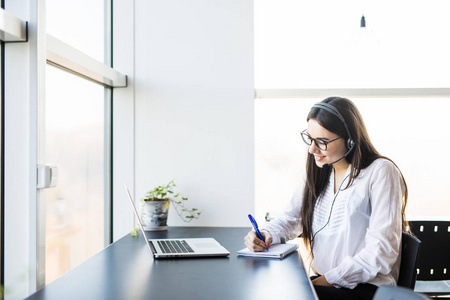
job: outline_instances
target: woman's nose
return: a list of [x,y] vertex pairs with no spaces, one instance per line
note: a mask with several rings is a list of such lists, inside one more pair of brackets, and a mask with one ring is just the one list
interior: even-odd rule
[[315,143],[316,142],[312,142],[310,146],[309,147],[308,153],[309,152],[311,154],[315,153],[319,153],[320,151],[320,150]]

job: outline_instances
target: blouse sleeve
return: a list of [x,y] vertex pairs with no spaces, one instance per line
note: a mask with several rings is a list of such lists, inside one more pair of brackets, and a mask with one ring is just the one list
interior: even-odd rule
[[296,190],[288,205],[284,209],[277,218],[271,221],[266,223],[261,227],[271,233],[274,245],[276,243],[284,243],[289,240],[293,239],[299,236],[301,232],[301,219],[300,215],[302,202],[303,194],[305,183],[305,178],[303,178],[303,182]]
[[396,166],[388,161],[384,161],[374,172],[368,186],[372,211],[370,216],[369,225],[365,237],[365,246],[362,250],[352,257],[346,256],[338,266],[330,270],[324,274],[328,282],[337,287],[354,288],[357,284],[367,282],[375,278],[378,273],[389,274],[397,261],[399,254],[401,245],[402,223],[402,212],[403,184],[400,173]]

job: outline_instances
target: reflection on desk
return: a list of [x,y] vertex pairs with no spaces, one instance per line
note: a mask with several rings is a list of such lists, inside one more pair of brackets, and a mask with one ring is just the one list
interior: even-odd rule
[[160,232],[147,232],[147,238],[174,238],[213,237],[232,253],[229,257],[181,258],[154,260],[142,237],[127,235],[28,298],[29,299],[219,299],[259,299],[267,299],[271,298],[286,299],[293,297],[297,299],[317,299],[313,288],[304,268],[299,252],[295,252],[282,260],[250,257],[239,257],[236,252],[244,247],[243,238],[251,228],[187,227],[169,227],[168,231]]

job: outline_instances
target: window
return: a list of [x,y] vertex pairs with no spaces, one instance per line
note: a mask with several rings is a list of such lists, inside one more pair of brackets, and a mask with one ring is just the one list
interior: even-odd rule
[[105,44],[107,29],[109,27],[107,15],[109,5],[107,0],[84,0],[74,1],[46,0],[46,33],[79,50],[97,60],[103,62],[105,61],[105,49],[109,51],[108,45]]
[[[56,187],[39,190],[39,197],[45,201],[45,212],[38,212],[45,215],[45,232],[41,235],[45,240],[45,284],[49,283],[102,249],[110,242],[110,217],[109,213],[111,201],[110,195],[111,181],[111,89],[80,76],[75,76],[78,72],[69,66],[54,68],[62,66],[47,56],[48,63],[45,70],[46,82],[45,100],[41,104],[44,108],[39,116],[39,131],[41,146],[38,154],[41,164],[56,166],[58,171]],[[58,51],[58,47],[68,45],[73,53],[79,51],[88,58],[101,62],[106,62],[110,51],[110,45],[106,45],[109,28],[107,13],[109,6],[106,1],[57,1],[51,0],[46,2],[47,50]]]
[[[299,134],[306,126],[306,117],[312,105],[328,96],[342,96],[350,98],[360,110],[373,143],[380,153],[394,160],[403,172],[409,188],[409,197],[407,212],[409,218],[442,216],[450,207],[445,199],[450,190],[445,183],[446,171],[450,163],[439,155],[449,146],[448,119],[445,114],[450,108],[450,87],[444,78],[450,62],[445,53],[450,50],[450,43],[442,38],[450,28],[450,21],[441,14],[445,11],[445,1],[431,1],[426,3],[405,1],[367,3],[354,1],[335,2],[331,1],[284,1],[277,5],[264,0],[255,2],[255,84],[257,97],[255,105],[256,197],[256,213],[261,219],[267,211],[275,215],[288,203],[305,169],[306,148]],[[360,28],[360,19],[364,15],[367,28]]]
[[[13,22],[14,26],[8,26],[5,36],[13,38],[14,43],[7,43],[3,53],[6,63],[2,65],[5,71],[4,101],[4,155],[2,180],[8,188],[3,190],[4,194],[4,272],[5,299],[24,298],[69,269],[73,267],[111,242],[111,153],[112,117],[111,87],[126,87],[126,77],[110,67],[111,1],[40,1],[14,0],[6,2],[7,11],[0,12]],[[57,165],[59,173],[56,188],[37,188],[36,183],[42,184],[38,165]],[[64,235],[72,236],[70,243],[61,235],[64,226]],[[79,31],[84,26],[93,26],[88,30]]]

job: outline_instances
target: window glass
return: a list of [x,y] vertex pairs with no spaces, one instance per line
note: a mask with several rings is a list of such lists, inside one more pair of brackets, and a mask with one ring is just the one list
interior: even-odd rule
[[56,165],[58,169],[57,187],[45,189],[46,212],[45,269],[46,284],[50,282],[65,272],[79,264],[100,250],[104,248],[104,213],[105,197],[104,193],[105,185],[105,161],[109,160],[105,156],[105,122],[105,91],[104,87],[81,78],[51,66],[47,64],[46,73],[45,130],[45,164]]
[[[403,98],[399,99],[379,98],[351,98],[359,109],[363,117],[371,139],[374,145],[381,154],[394,160],[401,170],[408,184],[409,194],[407,218],[448,216],[450,211],[448,176],[447,171],[450,167],[450,160],[446,159],[444,154],[450,147],[450,120],[447,113],[450,109],[450,99],[426,98]],[[301,138],[300,133],[307,126],[306,117],[312,105],[322,99],[256,99],[255,105],[256,197],[256,213],[260,219],[268,212],[275,215],[281,211],[291,198],[305,171],[306,146]]]
[[46,29],[47,33],[81,51],[99,61],[104,62],[105,38],[105,0],[79,0],[75,1],[61,0],[46,0]]
[[[255,10],[255,88],[330,88],[337,87],[348,88],[371,87],[448,87],[447,71],[450,67],[448,56],[450,49],[450,39],[445,38],[450,27],[450,19],[447,15],[448,0],[432,0],[428,1],[404,0],[391,1],[387,0],[372,1],[348,0],[337,1],[331,0],[308,1],[304,0],[284,0],[275,2],[270,0],[259,0],[254,2]],[[366,21],[366,28],[360,28],[360,22],[363,15]]]

